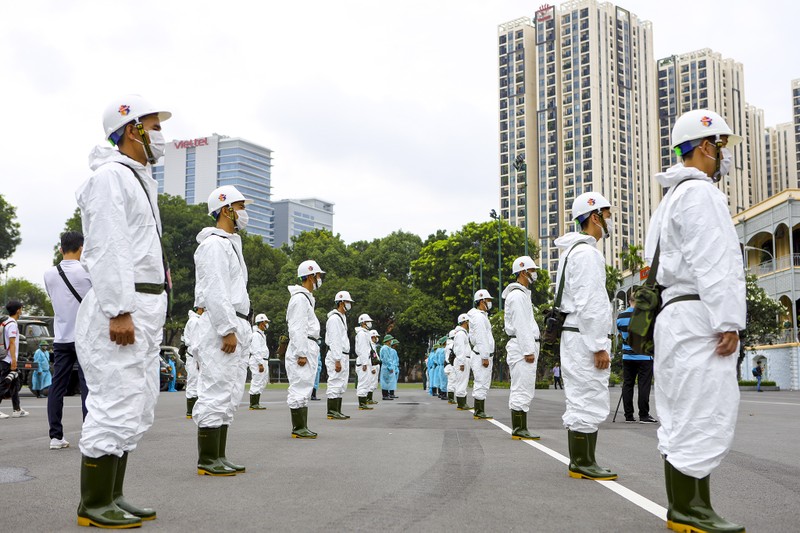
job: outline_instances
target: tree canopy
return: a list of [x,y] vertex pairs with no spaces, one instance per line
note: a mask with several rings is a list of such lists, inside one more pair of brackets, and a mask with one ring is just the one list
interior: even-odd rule
[[[20,226],[16,218],[16,208],[7,202],[4,197],[0,193],[0,261],[5,261],[13,255],[17,247],[21,242]],[[0,272],[4,272],[6,267],[6,263],[0,263]]]

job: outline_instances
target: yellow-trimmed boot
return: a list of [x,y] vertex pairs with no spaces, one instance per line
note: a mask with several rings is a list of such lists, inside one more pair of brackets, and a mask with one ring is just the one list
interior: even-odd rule
[[667,513],[667,526],[670,530],[687,533],[740,533],[745,532],[745,527],[729,522],[717,514],[711,506],[710,497],[710,475],[700,479],[685,475],[675,468],[665,459],[665,473],[669,505]]
[[223,427],[211,428],[198,427],[198,455],[197,472],[199,475],[222,476],[233,476],[237,472],[223,463],[220,459],[219,449],[220,445],[220,435]]
[[612,480],[618,477],[615,473],[598,465],[595,459],[595,452],[597,432],[591,433],[584,433],[568,430],[568,441],[570,458],[569,469],[569,476],[577,479],[581,478],[595,480]]
[[156,511],[151,508],[140,508],[128,503],[123,494],[123,488],[128,456],[128,452],[124,452],[121,458],[119,458],[114,485],[113,495],[112,495],[114,502],[118,507],[139,518],[143,521],[156,520]]
[[90,458],[82,455],[81,468],[81,499],[77,512],[77,525],[82,526],[92,526],[110,529],[123,529],[141,527],[142,522],[140,518],[117,506],[113,499],[114,485],[118,467],[119,458],[113,455],[105,455],[98,458]]
[[512,426],[512,440],[539,440],[540,436],[530,433],[527,427],[527,412],[521,411],[511,410]]

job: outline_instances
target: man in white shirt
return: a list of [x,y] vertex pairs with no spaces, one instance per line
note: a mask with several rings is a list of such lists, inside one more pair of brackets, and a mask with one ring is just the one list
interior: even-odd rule
[[87,389],[82,368],[78,362],[75,346],[75,325],[78,309],[83,298],[92,286],[88,273],[80,262],[84,239],[82,232],[68,231],[61,235],[60,251],[64,258],[59,264],[46,271],[44,275],[44,285],[53,305],[55,315],[53,351],[54,355],[54,372],[47,404],[47,410],[49,422],[50,450],[68,448],[69,443],[63,436],[62,416],[63,410],[63,398],[69,385],[73,368],[77,365],[80,384],[83,416],[85,418]]
[[[2,396],[7,392],[7,388],[11,388],[11,396],[13,411],[11,418],[17,418],[27,416],[28,412],[20,408],[19,388],[14,381],[18,379],[16,372],[19,345],[18,340],[19,335],[17,321],[21,315],[23,306],[21,302],[12,300],[5,305],[9,316],[3,323],[3,344],[0,353],[0,401],[2,401]],[[0,419],[6,419],[10,416],[0,412]]]

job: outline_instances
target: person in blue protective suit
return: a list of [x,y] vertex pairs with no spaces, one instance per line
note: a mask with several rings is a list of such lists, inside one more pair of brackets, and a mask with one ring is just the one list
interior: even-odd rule
[[436,369],[437,369],[437,360],[436,351],[438,348],[438,341],[433,346],[427,358],[427,364],[429,387],[429,394],[433,396],[438,394],[438,377]]
[[392,352],[394,371],[390,375],[390,398],[395,399],[399,397],[395,394],[397,385],[399,378],[400,365],[399,356],[396,348],[400,343],[400,341],[396,339],[392,339],[390,347]]
[[176,364],[173,358],[169,356],[168,362],[170,369],[170,380],[168,383],[168,388],[167,392],[177,392],[176,386],[177,372]]
[[439,347],[437,351],[437,361],[438,365],[437,369],[439,388],[438,397],[442,400],[447,400],[447,390],[448,378],[445,372],[446,359],[445,348],[447,340],[447,335],[439,339]]
[[383,400],[393,400],[390,395],[391,383],[391,377],[393,370],[392,364],[391,345],[393,338],[391,335],[385,335],[383,339],[383,345],[380,349],[379,354],[381,361],[380,383]]
[[34,355],[34,362],[37,366],[32,378],[31,390],[38,399],[43,395],[47,396],[52,381],[52,377],[50,369],[50,358],[48,350],[48,346],[46,341],[41,341],[37,350]]

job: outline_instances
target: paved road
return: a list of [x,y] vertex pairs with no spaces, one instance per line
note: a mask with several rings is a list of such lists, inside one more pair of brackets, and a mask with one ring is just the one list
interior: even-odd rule
[[[285,404],[285,390],[270,389],[261,396],[267,411],[249,411],[244,403],[229,435],[228,456],[247,465],[247,474],[229,478],[200,477],[196,473],[196,425],[183,417],[183,393],[161,393],[155,424],[130,459],[125,493],[131,501],[158,508],[158,520],[144,524],[144,529],[166,531],[274,530],[311,531],[596,531],[635,532],[664,531],[663,507],[666,503],[661,459],[656,450],[656,426],[605,422],[599,434],[598,461],[621,474],[618,483],[569,479],[560,458],[567,454],[566,435],[560,424],[564,393],[554,390],[538,391],[528,425],[543,436],[535,445],[509,439],[508,390],[491,390],[486,408],[497,417],[496,423],[477,420],[418,389],[400,389],[400,400],[380,403],[373,412],[358,412],[352,388],[343,407],[351,421],[327,421],[324,416],[325,402],[311,402],[309,426],[321,435],[314,441],[291,440],[289,412]],[[744,392],[733,451],[713,475],[712,494],[716,509],[729,519],[745,524],[749,531],[798,531],[797,511],[800,500],[800,392],[762,393]],[[32,413],[28,418],[0,420],[0,531],[76,531],[75,511],[79,498],[79,398],[66,398],[65,427],[73,448],[49,452],[44,401],[26,397],[22,405]],[[616,404],[619,388],[612,390],[612,409]]]

